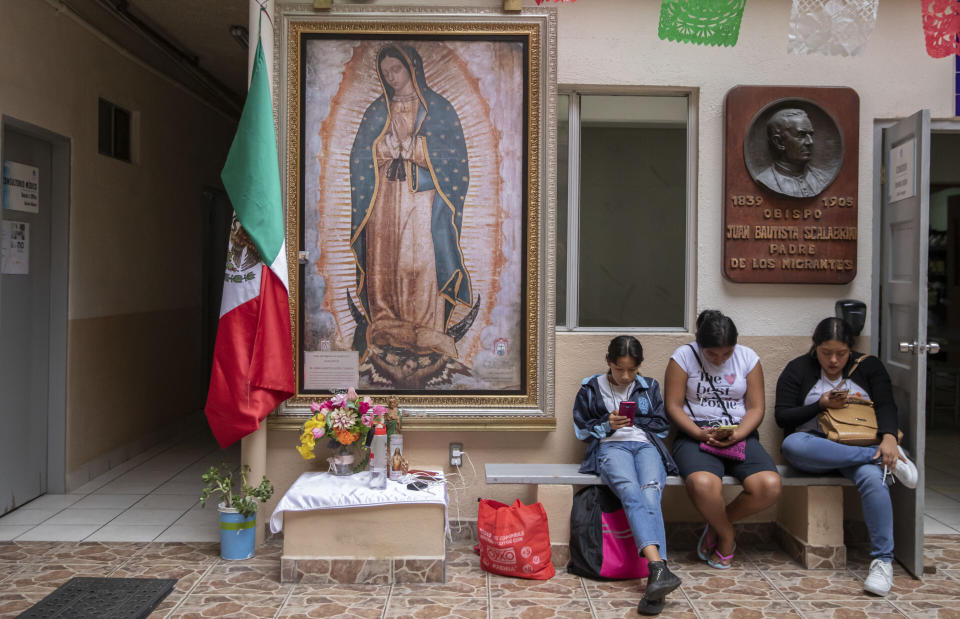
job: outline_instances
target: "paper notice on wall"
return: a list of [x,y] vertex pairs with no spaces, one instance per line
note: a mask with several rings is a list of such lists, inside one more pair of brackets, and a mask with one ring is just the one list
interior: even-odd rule
[[916,138],[912,138],[890,149],[888,174],[889,182],[889,203],[893,203],[916,195],[915,169],[914,165],[916,144]]
[[11,161],[4,161],[2,167],[2,201],[4,209],[35,213],[39,213],[39,168]]
[[310,390],[320,390],[331,391],[337,389],[347,389],[351,387],[356,387],[359,383],[359,357],[357,351],[304,351],[304,388]]
[[29,273],[29,224],[25,222],[11,221],[4,220],[0,229],[0,274],[20,274],[25,275]]

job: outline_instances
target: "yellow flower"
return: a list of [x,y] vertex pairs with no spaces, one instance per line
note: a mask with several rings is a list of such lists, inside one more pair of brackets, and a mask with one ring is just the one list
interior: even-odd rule
[[302,445],[297,447],[297,450],[300,454],[303,459],[307,460],[314,459],[315,455],[313,452],[313,446]]
[[313,418],[312,418],[305,423],[304,428],[305,432],[309,432],[311,430],[316,427],[324,427],[324,420],[322,414],[319,414]]

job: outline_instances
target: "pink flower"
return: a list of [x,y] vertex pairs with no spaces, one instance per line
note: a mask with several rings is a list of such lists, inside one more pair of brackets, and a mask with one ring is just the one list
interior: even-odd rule
[[337,394],[328,401],[331,409],[339,408],[343,407],[346,403],[347,399],[346,395],[342,394]]
[[361,422],[364,426],[368,427],[372,427],[373,423],[373,415],[369,413],[364,413],[361,418]]
[[361,401],[358,405],[357,409],[359,413],[364,414],[368,412],[371,406],[369,402],[365,401]]
[[310,410],[315,413],[320,411],[321,407],[318,403],[314,401],[310,405]]
[[354,388],[350,387],[347,392],[346,397],[348,400],[353,401],[358,399],[358,395]]
[[387,413],[387,409],[384,405],[373,405],[371,413],[377,416],[382,416]]
[[312,429],[312,433],[315,439],[319,439],[323,437],[325,433],[325,429],[322,427],[316,427]]
[[329,400],[326,400],[320,404],[320,409],[323,410],[332,410],[335,408],[331,400],[327,399]]

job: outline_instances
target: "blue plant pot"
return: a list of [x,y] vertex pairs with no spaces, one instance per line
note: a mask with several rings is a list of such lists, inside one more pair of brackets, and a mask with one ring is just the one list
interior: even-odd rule
[[244,517],[233,508],[227,508],[221,503],[218,508],[220,517],[221,558],[227,560],[239,560],[248,559],[254,556],[255,545],[256,515],[249,517]]

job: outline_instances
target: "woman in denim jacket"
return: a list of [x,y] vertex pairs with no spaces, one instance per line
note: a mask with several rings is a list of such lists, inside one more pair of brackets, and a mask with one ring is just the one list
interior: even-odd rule
[[[638,604],[638,612],[647,615],[657,615],[663,609],[665,596],[682,583],[666,566],[666,542],[661,506],[662,491],[667,473],[677,474],[677,467],[662,440],[670,429],[658,383],[654,379],[637,375],[643,359],[642,347],[637,339],[631,336],[618,336],[610,342],[606,358],[609,369],[607,373],[594,375],[583,380],[574,405],[573,416],[577,438],[589,444],[579,472],[599,475],[604,482],[620,499],[638,549],[648,561],[649,573],[645,594]],[[636,414],[632,425],[628,417],[617,414],[622,401],[636,402]]]

